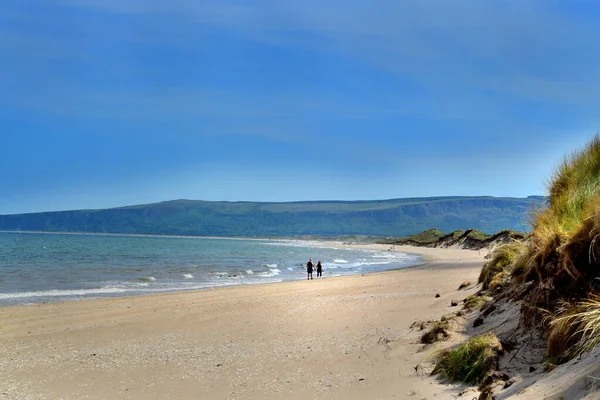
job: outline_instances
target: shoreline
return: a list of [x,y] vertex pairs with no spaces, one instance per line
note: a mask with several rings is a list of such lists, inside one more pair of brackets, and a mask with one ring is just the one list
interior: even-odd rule
[[[0,308],[13,306],[58,303],[69,301],[83,301],[110,298],[126,297],[210,290],[218,288],[241,287],[266,284],[274,282],[268,280],[264,282],[245,279],[229,283],[214,283],[200,279],[194,288],[177,287],[160,289],[155,287],[148,289],[131,287],[121,288],[111,288],[97,287],[93,289],[78,287],[55,289],[51,287],[35,291],[9,292],[0,294]],[[405,269],[414,267],[425,263],[429,258],[425,255],[420,255],[421,251],[410,247],[404,249],[398,249],[394,252],[419,257],[418,259],[393,263],[383,269],[377,269],[373,271],[346,271],[328,268],[325,264],[325,278],[329,279],[335,277]],[[383,253],[390,249],[390,246],[383,244],[350,244],[345,242],[316,240],[312,241],[279,239],[272,239],[268,242],[282,242],[313,249],[324,248],[333,249],[372,250]],[[297,276],[290,276],[285,270],[279,282],[274,283],[291,282],[303,279]],[[239,238],[217,238],[221,240],[247,240]],[[212,238],[206,237],[197,237],[201,240]],[[18,298],[27,300],[19,302]],[[108,236],[123,236],[112,234]],[[238,268],[247,269],[241,266]],[[56,233],[46,233],[52,235]]]
[[[4,307],[0,308],[0,318],[3,322],[0,337],[4,345],[0,352],[0,386],[7,399],[37,398],[56,399],[75,399],[84,397],[92,399],[215,398],[222,399],[385,398],[452,398],[462,386],[442,384],[430,377],[415,374],[415,367],[425,362],[429,352],[419,353],[416,342],[420,333],[409,328],[415,320],[434,319],[457,309],[450,307],[450,300],[464,298],[476,289],[473,284],[468,290],[456,291],[463,280],[475,282],[484,260],[476,251],[452,249],[423,249],[410,247],[410,253],[428,256],[422,265],[396,270],[315,280],[308,284],[303,280],[269,284],[237,286],[207,290]],[[396,251],[408,252],[405,246],[396,246]]]

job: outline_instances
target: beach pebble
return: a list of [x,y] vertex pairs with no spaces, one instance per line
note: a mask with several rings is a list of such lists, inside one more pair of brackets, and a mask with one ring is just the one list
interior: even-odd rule
[[458,301],[456,300],[452,300],[451,302],[451,306],[453,306],[453,307],[458,305]]
[[439,292],[438,294],[435,295],[435,298],[439,298],[440,296]]

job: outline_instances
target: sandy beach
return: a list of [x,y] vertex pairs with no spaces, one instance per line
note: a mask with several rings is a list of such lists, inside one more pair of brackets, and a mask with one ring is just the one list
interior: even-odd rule
[[[462,300],[477,289],[458,290],[458,285],[467,280],[476,283],[484,258],[484,252],[454,249],[437,249],[396,246],[394,250],[422,254],[426,260],[423,265],[403,270],[344,277],[328,278],[325,264],[324,279],[215,289],[192,292],[0,308],[0,399],[383,399],[453,399],[463,387],[441,384],[415,367],[425,365],[435,347],[422,351],[418,339],[422,332],[409,328],[414,321],[438,318],[459,308],[450,306],[451,300]],[[462,339],[458,332],[445,346]],[[386,249],[390,246],[369,245],[373,248]]]

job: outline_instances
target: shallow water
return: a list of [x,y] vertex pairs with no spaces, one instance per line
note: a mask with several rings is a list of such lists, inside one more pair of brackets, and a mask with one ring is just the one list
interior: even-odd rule
[[324,277],[357,274],[407,267],[421,262],[420,256],[386,251],[324,247],[316,242],[289,240],[144,236],[81,234],[0,233],[0,306],[133,295],[201,289],[214,287],[278,282],[305,279],[306,275],[304,267],[308,259],[321,260],[324,266]]

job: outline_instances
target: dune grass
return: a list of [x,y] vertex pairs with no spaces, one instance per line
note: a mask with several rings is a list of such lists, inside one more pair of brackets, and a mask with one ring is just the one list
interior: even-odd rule
[[432,373],[438,373],[444,378],[454,381],[459,381],[470,384],[476,384],[480,382],[488,371],[496,369],[498,362],[498,357],[503,352],[502,345],[494,333],[487,333],[486,334],[474,337],[461,346],[453,350],[441,352],[437,358],[436,364]]
[[547,208],[534,214],[532,234],[526,257],[529,261],[529,268],[524,270],[522,275],[525,279],[534,280],[552,288],[557,293],[548,297],[548,309],[557,308],[560,301],[566,298],[584,298],[593,290],[595,278],[600,277],[600,180],[600,137],[596,136],[585,148],[575,152],[564,160],[552,178],[549,187],[550,196]]
[[470,229],[465,237],[476,240],[481,241],[488,239],[492,236],[488,234],[477,229]]
[[496,249],[482,270],[479,280],[483,287],[493,293],[505,288],[512,290],[521,302],[521,320],[525,325],[547,329],[548,354],[552,360],[564,361],[575,354],[587,351],[600,344],[600,299],[598,295],[600,274],[600,136],[596,135],[587,146],[566,157],[551,178],[548,185],[549,195],[547,206],[533,213],[531,219],[532,231],[524,240],[511,242]]
[[600,295],[593,295],[589,298],[572,305],[567,304],[559,315],[552,320],[550,324],[549,346],[549,352],[551,356],[564,356],[564,352],[569,350],[568,345],[573,341],[575,345],[571,355],[579,355],[592,349],[600,344]]
[[444,236],[446,234],[439,229],[434,228],[406,237],[396,239],[395,244],[408,244],[413,243],[425,245],[434,243]]
[[552,257],[557,257],[559,261],[558,266],[559,272],[563,272],[576,279],[581,276],[581,269],[592,263],[596,264],[596,255],[600,253],[596,244],[597,238],[600,233],[600,137],[596,136],[584,149],[577,151],[565,159],[552,178],[549,189],[550,194],[549,207],[537,215],[533,230],[534,242],[538,257],[538,272],[545,272],[540,264],[544,261],[552,261]]
[[484,304],[493,299],[492,297],[483,295],[482,295],[475,294],[468,297],[464,300],[464,304],[463,309],[468,310],[473,310],[480,309]]
[[[507,280],[517,260],[526,249],[524,242],[516,240],[500,246],[492,252],[490,261],[485,264],[482,269],[479,278],[479,283],[482,283],[482,288],[485,290],[490,289],[495,290]],[[493,283],[493,287],[489,287]]]

